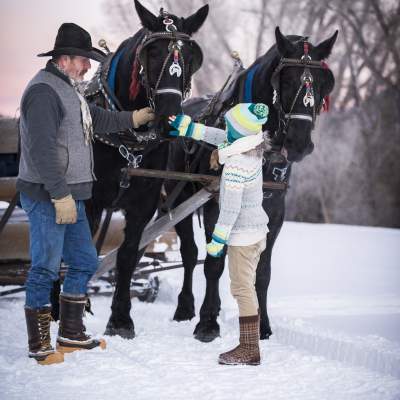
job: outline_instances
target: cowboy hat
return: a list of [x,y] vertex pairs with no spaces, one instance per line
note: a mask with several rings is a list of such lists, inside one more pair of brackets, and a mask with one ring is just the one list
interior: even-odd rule
[[83,56],[100,62],[104,61],[106,55],[100,50],[93,47],[92,44],[90,34],[85,30],[79,26],[73,23],[63,23],[60,27],[57,34],[54,46],[54,49],[48,52],[38,54],[38,57],[68,55]]

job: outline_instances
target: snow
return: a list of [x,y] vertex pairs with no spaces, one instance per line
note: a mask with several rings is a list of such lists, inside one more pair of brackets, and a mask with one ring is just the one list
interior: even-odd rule
[[[182,281],[182,269],[160,272],[160,291],[155,304],[142,303],[135,299],[132,307],[137,337],[130,341],[115,337],[107,337],[107,349],[66,355],[64,364],[43,367],[26,357],[26,337],[23,310],[23,293],[0,299],[0,399],[96,399],[122,398],[127,399],[237,399],[312,400],[391,400],[400,399],[400,231],[391,229],[296,223],[286,222],[274,249],[272,278],[269,301],[269,308],[274,334],[269,341],[261,341],[262,365],[258,367],[236,366],[219,366],[216,361],[218,354],[236,345],[238,334],[237,307],[229,292],[229,279],[225,270],[220,283],[222,310],[220,318],[221,338],[207,344],[193,340],[192,333],[198,318],[180,324],[171,320]],[[91,332],[101,336],[108,318],[111,296],[92,296],[94,315],[86,317],[86,325]],[[199,265],[194,272],[194,289],[197,313],[203,299],[205,286],[203,271]],[[196,239],[200,245],[199,259],[204,258],[204,241],[195,218]],[[52,338],[56,336],[56,324],[52,328]],[[176,253],[168,252],[168,256],[178,258]]]

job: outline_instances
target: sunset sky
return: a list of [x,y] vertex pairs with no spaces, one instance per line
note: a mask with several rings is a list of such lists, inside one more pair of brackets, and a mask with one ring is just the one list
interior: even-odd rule
[[[91,33],[93,43],[96,47],[98,39],[104,36],[108,29],[101,27],[106,25],[106,18],[104,12],[104,0],[68,0],[64,1],[54,0],[0,0],[0,52],[1,56],[0,67],[0,114],[11,116],[15,115],[19,106],[19,101],[25,86],[33,76],[46,62],[47,58],[35,57],[38,53],[51,50],[59,27],[63,22],[73,22],[79,24]],[[136,15],[132,0],[132,16]]]

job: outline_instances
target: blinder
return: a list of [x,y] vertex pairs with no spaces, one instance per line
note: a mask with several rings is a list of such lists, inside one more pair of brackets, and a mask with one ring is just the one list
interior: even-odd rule
[[[313,79],[311,74],[310,69],[319,69],[324,71],[329,74],[328,82],[334,83],[334,76],[331,70],[321,61],[312,61],[309,56],[308,58],[297,59],[287,58],[282,58],[279,64],[274,71],[271,77],[271,84],[274,90],[274,96],[273,103],[275,107],[283,111],[282,107],[280,91],[280,74],[283,69],[289,67],[303,67],[304,70],[301,76],[301,89],[308,81],[312,86]],[[322,97],[320,103],[317,107],[317,112],[318,114],[323,104],[323,99]],[[289,116],[291,110],[289,110]]]
[[[197,71],[201,67],[203,60],[203,53],[199,45],[187,34],[173,30],[172,31],[149,33],[151,34],[145,36],[141,44],[137,50],[137,57],[140,67],[140,73],[142,77],[143,84],[148,92],[148,96],[153,101],[156,93],[163,93],[163,89],[157,90],[167,63],[171,56],[174,57],[175,51],[178,56],[180,53],[183,66],[183,93],[178,93],[177,89],[166,89],[170,92],[178,94],[184,97],[190,90],[191,75]],[[151,85],[150,84],[148,76],[148,52],[149,46],[159,40],[169,41],[168,48],[169,52],[159,75],[158,80],[155,84]],[[193,52],[192,61],[190,65],[186,65],[182,55],[182,46],[190,46]],[[177,76],[180,77],[181,73],[177,72]],[[180,70],[179,65],[177,70]]]

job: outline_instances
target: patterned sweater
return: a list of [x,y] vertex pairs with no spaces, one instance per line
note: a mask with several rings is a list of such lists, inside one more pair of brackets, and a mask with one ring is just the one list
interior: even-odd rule
[[[222,173],[220,189],[220,214],[213,233],[213,239],[221,243],[236,246],[244,246],[254,244],[266,237],[269,219],[262,206],[263,196],[262,153],[256,150],[251,150],[255,137],[240,138],[227,147],[219,150],[220,159],[225,163]],[[226,139],[226,132],[220,129],[209,127],[199,124],[195,124],[195,128],[191,137],[198,140],[202,140],[215,145],[223,143]],[[243,153],[243,149],[250,150]],[[227,157],[225,153],[230,153]]]

